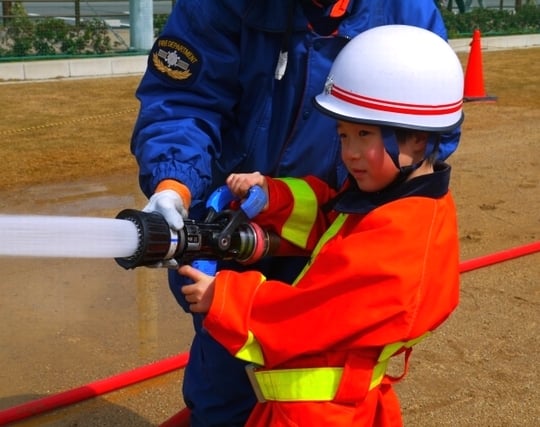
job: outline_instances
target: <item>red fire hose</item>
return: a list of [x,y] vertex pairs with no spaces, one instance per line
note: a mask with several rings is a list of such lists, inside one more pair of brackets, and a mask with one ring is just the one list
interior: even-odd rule
[[190,412],[188,408],[181,409],[181,411],[174,415],[159,426],[160,427],[190,427]]
[[7,409],[0,412],[0,425],[4,425],[8,423],[24,419],[48,411],[72,404],[116,390],[181,368],[185,367],[188,359],[188,354],[184,353],[154,363],[137,368],[131,371],[126,372],[73,389],[53,395],[42,398]]
[[530,254],[540,251],[540,240],[532,243],[509,249],[484,256],[461,262],[460,265],[460,272],[462,273],[501,262]]
[[[0,411],[0,426],[12,422],[17,421],[65,406],[109,392],[185,367],[188,359],[188,353],[183,353],[118,375],[91,383],[84,386],[42,398]],[[469,260],[460,263],[460,272],[463,273],[540,251],[540,241],[531,243]],[[185,408],[164,422],[160,427],[189,427],[189,410]]]

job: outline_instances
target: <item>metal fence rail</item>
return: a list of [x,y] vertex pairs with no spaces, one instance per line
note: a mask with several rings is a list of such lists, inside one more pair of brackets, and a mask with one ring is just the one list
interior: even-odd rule
[[[63,25],[75,29],[68,34],[75,34],[76,31],[85,32],[85,38],[108,37],[111,42],[106,48],[102,42],[102,49],[95,48],[96,53],[112,52],[119,53],[129,53],[133,51],[146,50],[151,46],[153,37],[161,28],[174,5],[175,0],[39,0],[0,0],[0,57],[2,61],[11,57],[27,56],[33,54],[49,56],[43,47],[38,51],[33,41],[21,40],[21,36],[30,38],[37,27],[42,38],[49,37],[40,44],[54,45],[58,55],[61,45],[64,52],[77,36],[69,36],[71,40],[66,41],[65,29],[51,21],[62,21]],[[108,36],[101,33],[100,26],[106,29]],[[34,48],[21,47],[32,43]],[[55,40],[56,34],[61,34]]]
[[[100,19],[106,21],[111,27],[129,27],[130,2],[138,0],[119,0],[115,1],[105,0],[19,0],[0,0],[2,4],[0,19],[0,24],[14,17],[13,10],[15,4],[18,3],[22,5],[27,13],[29,18],[33,19],[56,18],[76,23],[86,19]],[[173,7],[175,0],[152,0],[154,15],[168,15]]]

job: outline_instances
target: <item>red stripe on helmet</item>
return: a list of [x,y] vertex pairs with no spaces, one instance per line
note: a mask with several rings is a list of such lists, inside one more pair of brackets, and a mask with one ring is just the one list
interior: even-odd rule
[[453,113],[460,110],[463,103],[462,99],[450,104],[432,105],[409,104],[372,98],[356,94],[337,87],[333,85],[330,90],[330,94],[348,103],[358,106],[382,111],[406,114],[427,115],[437,115]]

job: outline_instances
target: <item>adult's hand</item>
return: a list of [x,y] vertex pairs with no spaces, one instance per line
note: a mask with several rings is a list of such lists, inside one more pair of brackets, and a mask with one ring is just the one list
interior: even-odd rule
[[167,189],[155,193],[151,197],[147,205],[143,208],[143,212],[156,212],[162,215],[171,228],[177,231],[183,228],[184,224],[183,218],[187,218],[187,210],[181,196],[176,191]]

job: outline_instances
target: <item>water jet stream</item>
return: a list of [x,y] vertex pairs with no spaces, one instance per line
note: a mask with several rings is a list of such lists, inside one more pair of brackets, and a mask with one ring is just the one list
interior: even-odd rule
[[0,256],[55,257],[82,258],[105,258],[128,257],[134,254],[137,249],[139,240],[137,228],[133,222],[126,220],[102,218],[36,215],[0,215]]

